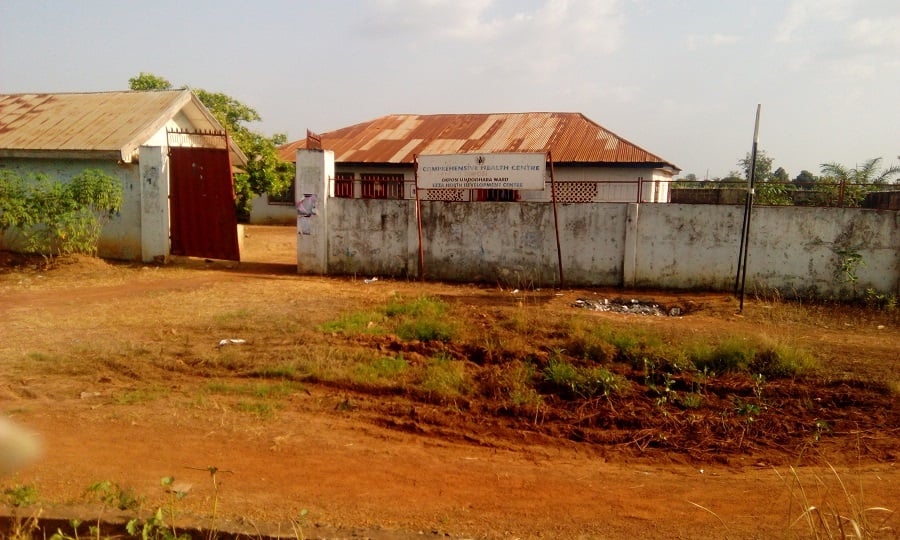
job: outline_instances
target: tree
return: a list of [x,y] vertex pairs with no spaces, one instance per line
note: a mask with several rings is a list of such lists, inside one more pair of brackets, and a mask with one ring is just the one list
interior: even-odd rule
[[798,188],[807,189],[811,188],[819,179],[814,174],[807,170],[802,170],[792,181]]
[[896,176],[900,176],[900,166],[893,166],[883,169],[878,168],[882,157],[869,159],[860,167],[847,168],[840,164],[835,162],[821,164],[821,170],[824,176],[832,178],[839,183],[850,184],[883,184],[890,183],[892,177]]
[[[240,218],[249,214],[250,200],[254,195],[261,195],[265,193],[282,193],[289,188],[294,178],[294,164],[280,160],[277,153],[277,146],[286,142],[286,134],[276,134],[271,137],[267,137],[250,129],[247,124],[262,120],[256,110],[226,94],[197,89],[193,92],[227,131],[231,138],[247,157],[248,163],[244,171],[235,175],[236,210]],[[148,73],[141,72],[139,76],[129,79],[130,89],[143,91],[172,89],[172,85],[164,78]]]
[[[773,158],[769,157],[763,149],[757,152],[754,170],[754,181],[756,193],[755,199],[759,204],[778,205],[788,205],[793,204],[791,194],[792,186],[782,182],[782,177],[786,183],[788,176],[785,170],[780,167],[772,173]],[[737,162],[746,177],[749,180],[752,157],[749,151],[745,157]]]
[[[768,157],[765,150],[758,150],[754,169],[755,173],[754,181],[758,183],[764,182],[768,182],[772,180],[772,170],[773,158]],[[750,169],[752,158],[751,153],[748,152],[744,158],[739,160],[738,164],[743,172],[744,178],[749,180],[750,174]]]
[[771,180],[777,182],[786,183],[790,181],[789,175],[788,174],[783,167],[778,167],[772,174]]
[[172,84],[164,78],[155,75],[151,73],[146,73],[142,72],[137,76],[129,79],[129,89],[136,91],[172,90]]

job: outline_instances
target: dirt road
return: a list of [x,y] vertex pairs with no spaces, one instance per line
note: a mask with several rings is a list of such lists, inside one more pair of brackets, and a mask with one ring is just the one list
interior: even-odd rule
[[[439,406],[413,402],[399,396],[376,396],[328,385],[310,384],[288,396],[273,415],[246,414],[231,399],[207,392],[211,377],[198,371],[205,364],[230,360],[214,347],[221,338],[240,338],[258,331],[240,324],[241,313],[262,313],[320,320],[329,312],[350,308],[360,295],[417,294],[482,294],[477,290],[444,285],[383,280],[366,289],[361,281],[296,276],[292,264],[293,230],[276,227],[250,227],[242,264],[187,260],[161,268],[82,261],[46,272],[23,268],[0,275],[0,412],[41,435],[43,458],[1,485],[34,484],[46,515],[78,515],[83,519],[97,519],[98,505],[85,507],[85,489],[106,479],[145,497],[143,516],[170,502],[159,481],[168,475],[192,487],[176,505],[176,525],[200,524],[221,529],[310,538],[364,537],[394,539],[431,537],[478,538],[801,538],[811,535],[799,508],[814,505],[855,517],[854,508],[884,507],[900,513],[900,468],[893,459],[791,468],[791,461],[751,454],[699,463],[679,455],[641,455],[595,445],[555,439],[524,429],[492,435],[489,427],[471,432],[481,435],[444,437],[439,426],[422,422],[407,430],[391,426],[382,413],[390,407],[425,418]],[[870,327],[849,334],[841,328],[797,336],[800,341],[846,343],[849,349],[894,359],[882,368],[897,374],[897,328]],[[204,335],[202,324],[209,304],[216,304],[212,319],[233,329],[233,334]],[[895,538],[900,528],[898,516],[872,511],[871,519],[885,520],[880,538]],[[707,303],[725,302],[724,296],[706,295]],[[884,426],[890,433],[896,446],[898,426]],[[199,360],[188,352],[209,349]],[[98,359],[98,351],[117,351]],[[721,324],[746,324],[736,318]],[[263,353],[266,343],[251,343]],[[287,339],[270,333],[265,339]]]

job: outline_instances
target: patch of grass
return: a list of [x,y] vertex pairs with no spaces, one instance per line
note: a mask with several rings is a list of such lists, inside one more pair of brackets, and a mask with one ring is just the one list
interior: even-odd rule
[[396,334],[404,340],[436,341],[448,342],[454,336],[455,328],[446,316],[447,306],[443,301],[429,297],[419,297],[411,301],[403,301],[400,297],[396,297],[384,310],[385,315],[396,325]]
[[567,333],[568,338],[564,345],[564,349],[570,352],[573,356],[598,363],[605,363],[615,360],[619,350],[615,344],[611,342],[609,338],[610,332],[605,328],[590,328],[573,321],[573,325]]
[[409,365],[401,354],[396,357],[380,356],[372,359],[367,362],[358,363],[353,370],[353,380],[356,382],[367,383],[399,383],[401,376],[408,371]]
[[504,365],[492,365],[484,366],[477,379],[477,385],[479,394],[490,399],[500,400],[516,408],[530,410],[540,407],[543,403],[543,398],[535,387],[537,380],[537,370],[534,363],[530,361],[513,360]]
[[270,403],[264,402],[240,400],[235,406],[236,410],[245,413],[253,414],[262,418],[272,418],[277,407]]
[[206,384],[204,388],[208,392],[213,394],[231,396],[241,396],[252,397],[260,399],[266,399],[286,397],[295,392],[303,389],[302,385],[288,381],[283,381],[275,383],[251,383],[243,384],[229,383],[221,381],[214,381]]
[[697,369],[713,374],[721,374],[726,372],[760,374],[770,379],[794,376],[807,373],[817,367],[813,356],[801,349],[778,343],[772,343],[732,336],[715,345],[707,343],[694,343],[686,348],[688,357]]
[[628,382],[622,377],[601,366],[591,366],[579,367],[555,354],[549,361],[547,366],[543,371],[544,381],[551,392],[558,393],[564,398],[568,399],[579,398],[589,398],[597,396],[607,396],[627,391]]
[[356,334],[379,335],[386,333],[383,323],[385,317],[381,313],[364,311],[341,315],[338,320],[324,323],[319,327],[323,332],[330,333]]
[[252,376],[268,379],[295,379],[298,375],[298,369],[296,365],[292,363],[282,364],[272,366],[265,366],[254,369],[251,373]]
[[806,374],[818,366],[811,354],[804,350],[780,344],[766,345],[756,353],[749,367],[751,372],[760,374],[771,379],[789,377]]
[[412,321],[400,324],[397,328],[397,335],[404,340],[435,341],[448,342],[453,337],[455,330],[453,325],[442,320],[423,319],[417,320]]
[[43,374],[48,375],[59,375],[78,376],[93,373],[93,369],[81,363],[74,362],[69,358],[60,354],[35,351],[27,354],[26,358],[36,364],[40,365],[39,371]]
[[322,324],[319,328],[324,332],[348,334],[381,335],[393,332],[405,340],[436,341],[449,341],[455,333],[455,325],[448,321],[446,314],[448,307],[443,301],[429,297],[419,297],[409,302],[396,295],[380,312],[362,311],[342,315],[338,320]]
[[715,374],[720,374],[728,372],[743,372],[747,370],[755,354],[755,346],[746,339],[732,336],[715,345],[704,342],[692,344],[688,349],[688,357],[693,363],[696,369]]
[[427,318],[443,317],[446,313],[448,307],[446,303],[439,299],[425,296],[421,296],[411,301],[405,301],[401,296],[395,296],[389,304],[385,307],[384,312],[387,317],[394,318],[398,317]]
[[[633,369],[642,369],[645,363],[649,361],[661,368],[675,372],[688,368],[688,362],[680,346],[666,344],[661,336],[642,329],[614,329],[606,327],[600,327],[593,331],[593,340],[598,343],[606,342],[614,348],[615,360],[629,364]],[[595,354],[599,356],[607,355],[613,352],[601,345],[595,348]]]
[[450,359],[442,354],[427,362],[421,374],[418,384],[421,390],[433,397],[444,399],[450,399],[466,395],[472,387],[471,383],[466,374],[464,362]]

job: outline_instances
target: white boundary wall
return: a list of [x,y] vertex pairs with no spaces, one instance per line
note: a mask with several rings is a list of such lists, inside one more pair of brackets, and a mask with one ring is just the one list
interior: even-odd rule
[[[734,285],[743,213],[743,206],[615,203],[558,204],[563,272],[566,286],[614,286],[730,290]],[[836,208],[756,207],[752,215],[747,278],[748,288],[778,289],[784,293],[844,298],[871,288],[881,292],[900,293],[900,211]],[[434,280],[496,282],[514,286],[550,286],[559,284],[553,205],[543,202],[461,202],[421,201],[425,278]],[[418,278],[418,241],[415,200],[368,200],[319,197],[319,213],[312,217],[312,235],[298,235],[298,273]],[[308,157],[317,161],[298,168],[298,184],[307,193],[328,193],[327,152]],[[859,253],[862,262],[855,267],[856,284],[843,281],[840,270],[845,253]]]

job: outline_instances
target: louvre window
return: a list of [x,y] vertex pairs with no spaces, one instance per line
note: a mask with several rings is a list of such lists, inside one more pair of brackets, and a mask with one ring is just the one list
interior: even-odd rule
[[517,200],[517,190],[491,189],[478,189],[475,194],[475,200],[480,201],[487,201],[508,202]]

